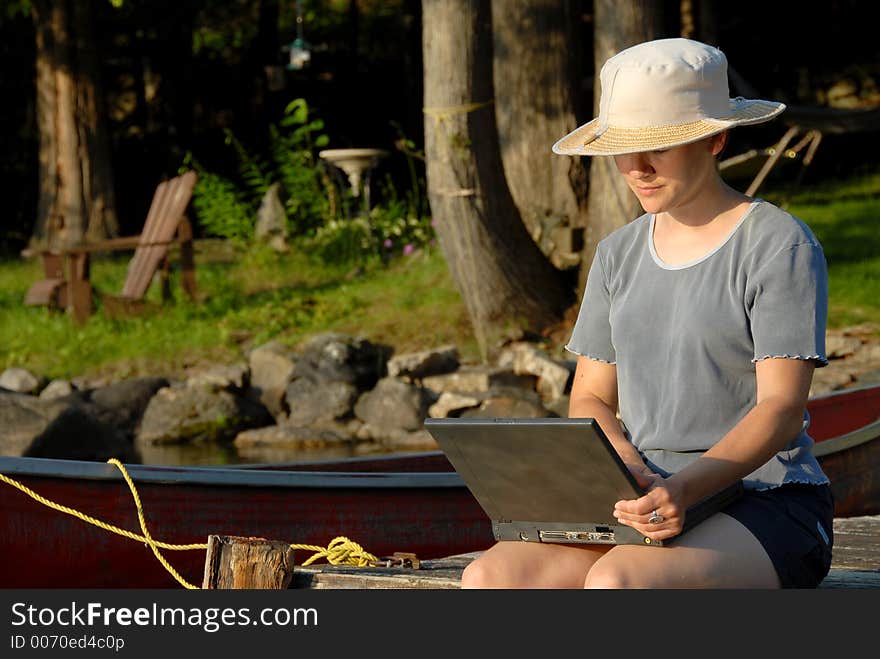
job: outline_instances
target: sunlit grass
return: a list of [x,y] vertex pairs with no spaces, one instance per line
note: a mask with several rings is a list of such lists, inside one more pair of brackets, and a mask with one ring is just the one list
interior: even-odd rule
[[[858,176],[841,182],[829,182],[804,187],[789,200],[787,210],[799,217],[812,228],[823,247],[828,265],[829,277],[829,326],[837,328],[860,324],[877,325],[875,332],[880,333],[880,172]],[[774,195],[765,195],[772,201]]]
[[[478,354],[464,308],[439,252],[431,249],[384,265],[378,262],[361,267],[324,265],[295,250],[284,256],[267,252],[237,253],[226,247],[217,255],[217,243],[204,243],[196,254],[200,301],[195,305],[183,296],[173,276],[174,301],[161,305],[158,285],[153,283],[146,298],[154,305],[143,317],[110,318],[101,308],[82,326],[75,325],[67,315],[39,307],[25,307],[22,302],[29,285],[40,278],[39,266],[30,262],[0,262],[0,368],[23,366],[47,378],[98,375],[130,376],[151,373],[180,373],[197,364],[242,360],[249,349],[273,339],[293,347],[312,334],[336,330],[387,344],[398,351],[420,350],[433,345],[455,343],[466,358]],[[97,291],[114,294],[121,290],[127,264],[125,259],[96,259],[92,265],[92,280]]]

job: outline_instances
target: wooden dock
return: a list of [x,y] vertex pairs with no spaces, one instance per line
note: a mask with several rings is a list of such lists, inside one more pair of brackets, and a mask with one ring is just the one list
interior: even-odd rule
[[[325,589],[458,589],[462,570],[479,554],[475,553],[420,561],[419,569],[388,567],[361,568],[321,564],[295,568],[290,588]],[[834,521],[834,551],[831,571],[821,585],[822,588],[880,588],[880,515],[863,517],[839,518]]]

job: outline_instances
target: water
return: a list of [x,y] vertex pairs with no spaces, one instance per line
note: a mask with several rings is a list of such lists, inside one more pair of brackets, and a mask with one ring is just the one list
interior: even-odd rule
[[292,448],[284,449],[268,447],[255,447],[244,449],[238,449],[232,444],[163,445],[145,446],[139,448],[142,463],[148,465],[185,466],[216,466],[242,464],[254,464],[304,462],[355,457],[369,453],[391,453],[375,450],[375,445],[352,443],[321,448]]

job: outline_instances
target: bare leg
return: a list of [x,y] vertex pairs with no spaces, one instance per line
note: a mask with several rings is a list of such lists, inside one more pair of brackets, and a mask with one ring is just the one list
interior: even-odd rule
[[584,587],[590,588],[779,588],[780,584],[771,560],[755,537],[740,522],[720,512],[701,523],[668,547],[647,547],[632,545],[616,546],[594,563],[585,580]]
[[527,542],[504,541],[496,544],[465,568],[461,583],[463,589],[474,588],[582,588],[590,568],[611,547],[598,545],[564,545]]

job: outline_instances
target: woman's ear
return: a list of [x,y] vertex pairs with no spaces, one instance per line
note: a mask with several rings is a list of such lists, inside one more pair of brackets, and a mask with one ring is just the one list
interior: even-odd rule
[[727,144],[728,138],[728,132],[725,131],[711,137],[712,142],[711,147],[713,156],[719,156],[723,151]]

